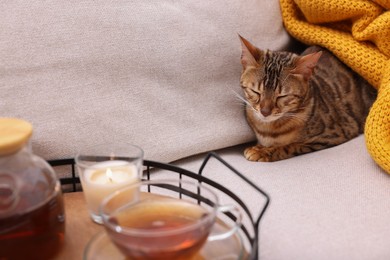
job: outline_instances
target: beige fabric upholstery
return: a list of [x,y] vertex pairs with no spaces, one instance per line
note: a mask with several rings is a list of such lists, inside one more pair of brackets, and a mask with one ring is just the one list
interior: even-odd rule
[[253,0],[243,1],[146,1],[142,0],[128,1],[36,1],[6,1],[0,4],[0,115],[24,118],[34,124],[33,148],[36,153],[47,159],[73,157],[80,147],[105,142],[117,141],[137,144],[144,149],[146,158],[155,160],[170,161],[201,152],[246,142],[254,138],[244,118],[242,106],[233,92],[239,92],[240,58],[240,45],[237,32],[264,48],[278,49],[287,47],[290,39],[283,29],[278,2]]
[[[388,239],[390,235],[390,227],[389,223],[390,215],[390,176],[378,167],[368,153],[365,144],[364,135],[336,147],[282,161],[270,163],[249,162],[241,155],[246,145],[222,150],[217,152],[222,158],[261,188],[271,197],[271,202],[260,225],[260,260],[288,260],[292,259],[307,260],[344,260],[348,259],[359,260],[383,260],[390,259],[390,253]],[[246,203],[254,215],[258,214],[264,203],[264,199],[238,178],[229,170],[216,160],[211,160],[204,170],[203,175],[230,189]],[[197,172],[205,155],[201,155],[177,162],[177,166]],[[173,174],[162,173],[151,178],[165,178]],[[221,204],[230,203],[230,200],[223,199]]]

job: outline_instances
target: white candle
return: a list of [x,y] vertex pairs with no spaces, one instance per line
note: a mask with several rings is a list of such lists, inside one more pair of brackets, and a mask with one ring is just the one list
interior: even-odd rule
[[126,186],[135,182],[139,180],[138,172],[136,166],[124,161],[112,160],[114,161],[107,161],[98,163],[88,168],[84,172],[84,178],[82,178],[83,183],[83,189],[87,203],[88,207],[94,214],[98,215],[99,206],[103,199],[111,193]]

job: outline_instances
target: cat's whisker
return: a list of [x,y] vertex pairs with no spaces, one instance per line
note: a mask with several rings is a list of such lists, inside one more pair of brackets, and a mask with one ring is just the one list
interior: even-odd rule
[[253,109],[254,109],[250,103],[243,97],[240,94],[233,90],[231,90],[236,98],[237,98],[236,100],[240,101],[241,106],[242,105],[251,107]]
[[241,101],[245,103],[247,103],[247,102],[244,97],[243,97],[238,93],[234,90],[231,90],[236,98]]

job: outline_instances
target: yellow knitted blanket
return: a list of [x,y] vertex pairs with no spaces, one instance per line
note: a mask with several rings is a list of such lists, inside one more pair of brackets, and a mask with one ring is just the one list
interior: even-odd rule
[[280,0],[283,19],[287,31],[294,37],[308,45],[319,45],[325,47],[333,53],[341,60],[371,83],[378,91],[378,96],[368,116],[365,127],[365,135],[367,148],[372,157],[386,172],[390,174],[390,10],[390,0]]

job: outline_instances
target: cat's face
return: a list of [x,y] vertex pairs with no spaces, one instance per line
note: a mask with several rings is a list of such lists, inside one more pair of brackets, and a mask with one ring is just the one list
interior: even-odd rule
[[241,77],[241,85],[243,89],[248,106],[255,111],[258,118],[265,122],[271,122],[286,116],[291,116],[303,109],[307,97],[309,86],[308,82],[316,62],[321,54],[316,57],[306,58],[300,57],[292,53],[282,52],[262,51],[252,45],[242,37],[243,50],[241,60],[243,65],[243,69]]
[[284,64],[282,61],[287,61],[294,55],[283,53],[278,53],[266,52],[264,59],[264,63],[258,66],[245,69],[242,74],[241,79],[241,83],[248,105],[257,112],[257,116],[263,121],[268,122],[276,120],[284,116],[286,116],[299,110],[307,94],[308,85],[302,76],[289,73],[290,68],[288,63]]

